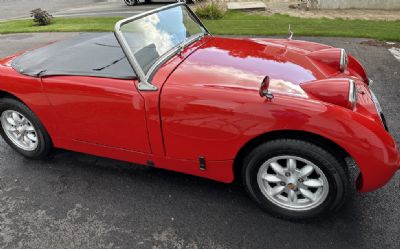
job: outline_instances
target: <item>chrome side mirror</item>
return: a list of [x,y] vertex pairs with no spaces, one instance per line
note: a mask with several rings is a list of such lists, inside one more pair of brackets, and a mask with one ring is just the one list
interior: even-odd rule
[[260,87],[259,92],[260,97],[265,97],[270,100],[271,100],[275,97],[274,96],[271,92],[269,92],[270,79],[269,76],[265,76],[262,82],[261,83]]

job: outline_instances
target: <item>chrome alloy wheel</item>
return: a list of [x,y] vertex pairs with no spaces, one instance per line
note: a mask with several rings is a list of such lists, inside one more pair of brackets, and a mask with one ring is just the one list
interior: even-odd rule
[[303,158],[288,155],[274,157],[263,163],[258,172],[257,177],[258,186],[267,199],[276,205],[285,209],[296,211],[304,211],[312,209],[324,202],[328,195],[329,191],[329,184],[327,178],[320,168],[311,162]]
[[26,117],[20,113],[14,110],[5,110],[1,115],[1,124],[4,131],[8,138],[18,147],[22,149],[27,151],[31,151],[35,150],[38,146],[38,138],[37,133],[34,127],[30,121]]

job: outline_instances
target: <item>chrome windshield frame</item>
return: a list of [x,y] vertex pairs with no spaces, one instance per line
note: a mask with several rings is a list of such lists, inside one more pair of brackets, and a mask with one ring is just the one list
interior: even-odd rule
[[[186,47],[188,45],[198,40],[205,35],[210,35],[209,31],[191,9],[184,3],[180,2],[181,3],[172,4],[164,6],[160,8],[155,9],[118,21],[115,25],[114,29],[114,33],[123,51],[139,80],[138,88],[142,91],[156,91],[157,87],[149,82],[151,75],[153,75],[154,71],[158,69],[160,65],[170,58],[176,54],[180,52],[182,46]],[[168,52],[160,56],[156,61],[151,67],[147,73],[144,72],[140,66],[121,31],[121,27],[126,24],[149,15],[153,14],[172,8],[178,7],[179,6],[183,6],[194,19],[202,28],[204,30],[204,34],[199,34],[194,36],[168,51]]]

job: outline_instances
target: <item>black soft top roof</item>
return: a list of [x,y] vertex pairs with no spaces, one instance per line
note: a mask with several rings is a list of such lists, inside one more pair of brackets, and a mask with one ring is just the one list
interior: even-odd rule
[[72,75],[102,77],[124,79],[133,79],[137,77],[125,56],[113,33],[84,33],[72,38],[51,44],[51,45],[27,52],[19,56],[12,61],[12,67],[22,74],[37,77],[60,75]]

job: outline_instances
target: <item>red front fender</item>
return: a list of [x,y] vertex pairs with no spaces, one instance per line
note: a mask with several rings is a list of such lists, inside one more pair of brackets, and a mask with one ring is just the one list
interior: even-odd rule
[[394,175],[399,168],[400,156],[396,143],[389,133],[380,124],[357,113],[352,113],[347,121],[344,115],[341,124],[345,129],[346,133],[324,134],[328,138],[343,148],[356,162],[360,170],[360,175],[357,181],[357,190],[363,192],[367,192],[375,190],[385,185]]

